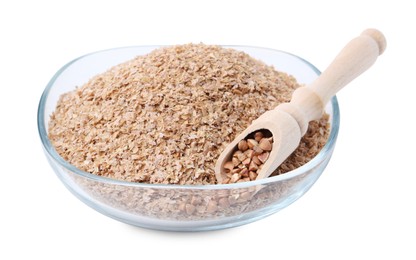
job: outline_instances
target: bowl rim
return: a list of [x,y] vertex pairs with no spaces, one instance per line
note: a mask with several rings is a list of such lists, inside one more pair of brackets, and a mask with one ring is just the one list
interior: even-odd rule
[[[41,96],[38,107],[37,116],[37,121],[38,131],[44,151],[56,162],[67,170],[86,178],[99,182],[109,184],[142,188],[184,189],[198,189],[202,190],[223,189],[233,189],[244,188],[276,182],[293,178],[312,169],[319,164],[326,158],[327,154],[331,152],[335,145],[339,130],[340,120],[340,113],[338,101],[335,95],[330,101],[332,108],[332,120],[330,126],[330,134],[327,141],[318,154],[308,162],[300,167],[286,173],[254,181],[226,184],[200,184],[196,185],[188,184],[184,185],[174,184],[157,184],[132,182],[114,179],[107,177],[99,176],[79,169],[62,158],[56,151],[50,141],[47,134],[47,130],[45,126],[45,104],[51,90],[55,82],[64,71],[73,64],[86,57],[105,52],[131,48],[156,48],[168,46],[169,45],[142,45],[138,46],[131,46],[112,48],[99,51],[91,52],[74,59],[66,64],[57,71],[46,86]],[[322,74],[316,67],[306,60],[298,56],[288,52],[275,49],[245,45],[219,45],[228,48],[247,48],[267,50],[290,56],[304,63],[314,71],[318,75]]]

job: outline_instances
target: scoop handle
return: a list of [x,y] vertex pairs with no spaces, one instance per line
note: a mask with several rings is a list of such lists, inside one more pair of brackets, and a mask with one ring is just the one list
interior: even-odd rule
[[307,86],[298,88],[293,94],[290,103],[281,105],[276,108],[288,112],[297,119],[301,129],[302,135],[306,132],[309,121],[316,120],[322,116],[326,104],[337,92],[373,65],[379,55],[383,53],[386,47],[386,40],[383,34],[379,31],[375,29],[367,29],[361,33],[361,35],[351,40],[339,53],[328,67],[317,79]]
[[341,51],[328,67],[309,87],[313,89],[320,97],[323,103],[326,104],[332,96],[333,96],[346,85],[373,65],[379,55],[384,52],[386,45],[386,41],[382,33],[374,29],[366,30],[359,36],[350,41]]

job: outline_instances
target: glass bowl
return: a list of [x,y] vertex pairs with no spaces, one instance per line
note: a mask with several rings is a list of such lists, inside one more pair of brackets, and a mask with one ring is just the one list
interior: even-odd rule
[[[55,108],[60,95],[82,85],[95,75],[103,72],[115,65],[151,51],[162,46],[138,46],[112,49],[91,53],[71,61],[58,71],[49,82],[41,97],[38,110],[38,130],[47,159],[55,172],[62,182],[73,194],[90,207],[105,215],[128,224],[151,229],[175,231],[197,231],[223,229],[246,224],[266,217],[288,206],[302,196],[317,180],[329,161],[335,145],[339,127],[339,109],[336,96],[326,105],[326,111],[330,116],[330,135],[326,144],[316,157],[303,166],[284,174],[259,180],[232,184],[191,186],[187,185],[170,185],[137,183],[121,181],[98,176],[85,172],[68,163],[56,152],[48,138],[47,126],[51,114]],[[303,59],[288,53],[270,49],[244,46],[224,46],[243,51],[255,58],[275,67],[275,69],[293,75],[300,84],[310,83],[320,74],[319,70]]]

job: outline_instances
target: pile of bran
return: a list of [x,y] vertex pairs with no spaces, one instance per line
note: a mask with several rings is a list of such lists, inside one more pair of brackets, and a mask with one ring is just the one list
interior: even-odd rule
[[[136,182],[175,184],[216,184],[214,168],[217,159],[224,148],[230,142],[256,118],[266,111],[274,108],[280,103],[290,101],[291,93],[300,86],[293,77],[261,62],[240,51],[224,47],[199,44],[187,44],[161,48],[113,67],[107,71],[92,78],[85,84],[61,96],[49,122],[49,137],[57,152],[68,162],[89,173],[125,181]],[[314,157],[326,142],[329,132],[328,116],[326,115],[320,120],[311,122],[307,134],[303,137],[297,150],[276,170],[274,174],[281,174],[301,166]]]

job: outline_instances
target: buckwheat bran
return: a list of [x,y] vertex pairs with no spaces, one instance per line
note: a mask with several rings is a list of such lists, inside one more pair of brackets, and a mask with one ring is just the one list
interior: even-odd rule
[[[290,101],[291,94],[299,85],[293,77],[259,61],[242,52],[223,47],[200,44],[188,44],[161,48],[113,67],[72,91],[61,96],[49,122],[49,137],[57,152],[66,160],[80,169],[98,175],[126,181],[137,182],[175,184],[216,184],[214,165],[221,151],[258,116],[284,102]],[[328,115],[321,119],[310,123],[308,132],[303,138],[297,150],[273,174],[281,174],[303,165],[315,156],[326,142],[329,132]],[[189,212],[198,210],[190,206],[184,206],[184,210]],[[209,205],[212,211],[220,205],[213,202]]]

